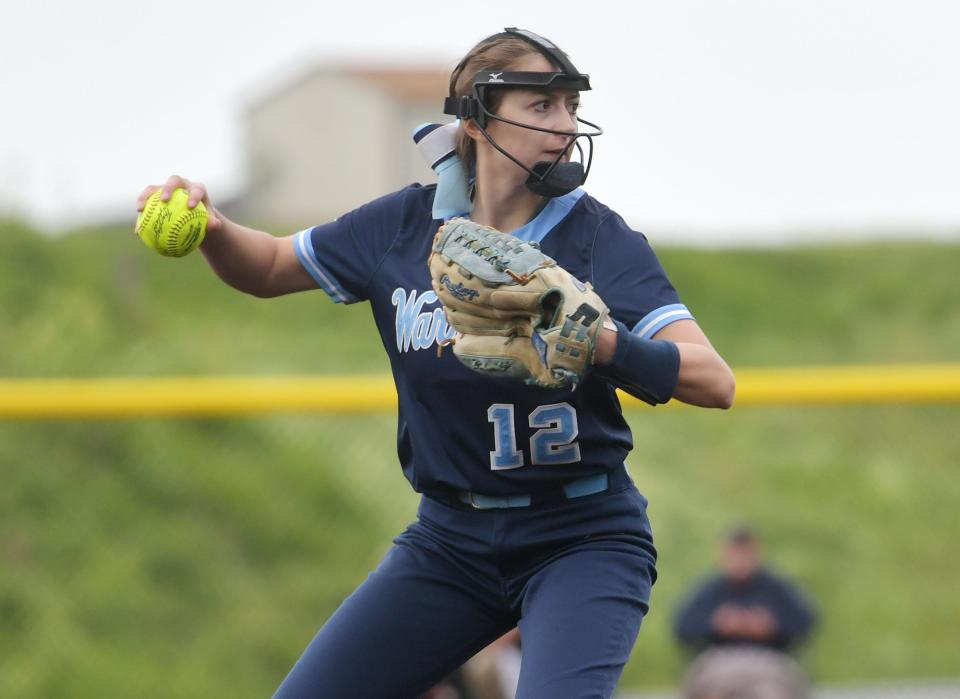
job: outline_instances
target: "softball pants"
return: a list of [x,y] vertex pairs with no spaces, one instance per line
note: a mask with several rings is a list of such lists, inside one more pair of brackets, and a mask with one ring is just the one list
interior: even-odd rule
[[611,696],[636,639],[655,578],[656,554],[646,513],[646,501],[627,477],[619,489],[536,507],[478,510],[459,503],[422,498],[416,522],[400,535],[380,565],[332,616],[315,637],[274,695],[280,699],[413,699],[516,624],[520,627],[523,655],[517,699],[597,699]]

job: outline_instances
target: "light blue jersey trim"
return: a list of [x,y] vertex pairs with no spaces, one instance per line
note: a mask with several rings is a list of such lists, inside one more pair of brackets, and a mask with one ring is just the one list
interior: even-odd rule
[[293,238],[296,256],[303,266],[318,284],[330,297],[334,302],[348,304],[358,302],[357,298],[344,290],[337,280],[319,261],[316,256],[310,240],[310,234],[313,229],[307,229],[297,233]]
[[538,243],[566,217],[582,196],[586,194],[585,190],[580,188],[560,197],[550,199],[546,205],[535,218],[511,233],[516,237],[527,242],[533,242]]
[[[580,199],[586,194],[585,190],[580,188],[560,197],[550,199],[543,209],[539,212],[535,218],[523,226],[510,233],[516,237],[527,242],[534,242],[538,243],[566,217]],[[461,217],[469,217],[469,212],[463,212],[455,215]],[[453,217],[447,217],[443,220],[448,220]]]
[[681,304],[671,304],[659,308],[649,313],[634,326],[631,332],[648,340],[660,330],[675,321],[694,318],[685,305]]

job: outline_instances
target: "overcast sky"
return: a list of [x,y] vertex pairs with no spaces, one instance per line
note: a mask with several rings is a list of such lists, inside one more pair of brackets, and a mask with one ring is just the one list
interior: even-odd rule
[[130,210],[141,187],[175,172],[206,182],[216,198],[239,192],[245,177],[238,116],[260,93],[311,63],[356,59],[370,63],[452,66],[479,38],[510,25],[532,29],[559,44],[592,79],[593,91],[583,96],[583,115],[603,127],[587,189],[644,231],[708,242],[762,238],[784,240],[804,232],[822,235],[867,228],[882,234],[921,231],[928,235],[960,234],[960,40],[960,3],[949,0],[690,0],[579,3],[563,2],[328,2],[192,0],[184,3],[74,2],[8,3],[0,27],[0,208],[15,210],[48,227],[67,226]]

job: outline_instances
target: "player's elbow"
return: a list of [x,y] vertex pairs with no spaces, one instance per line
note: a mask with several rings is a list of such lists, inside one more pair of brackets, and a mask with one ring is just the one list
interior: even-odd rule
[[699,373],[696,377],[681,381],[674,392],[673,398],[691,405],[704,408],[710,408],[729,409],[733,405],[735,393],[735,380],[732,373],[728,368],[719,369]]
[[725,366],[725,370],[719,379],[715,397],[716,402],[715,407],[725,410],[731,408],[734,402],[736,390],[736,381],[732,370]]
[[253,278],[230,276],[218,273],[222,281],[232,288],[245,294],[258,298],[271,298],[279,295],[273,292],[268,285],[261,280]]
[[735,398],[736,388],[735,376],[727,363],[717,354],[713,355],[713,365],[709,373],[710,376],[708,394],[709,407],[717,408],[726,410],[732,407]]
[[243,290],[246,293],[257,298],[264,299],[275,298],[283,294],[277,289],[266,284],[260,284]]
[[275,258],[269,265],[249,275],[234,286],[241,291],[256,298],[265,299],[275,298],[290,292],[278,267]]

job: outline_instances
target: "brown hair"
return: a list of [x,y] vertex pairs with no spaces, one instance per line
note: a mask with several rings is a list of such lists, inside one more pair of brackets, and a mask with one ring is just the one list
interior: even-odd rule
[[[513,35],[503,33],[490,36],[480,42],[466,54],[451,74],[450,83],[450,96],[459,97],[473,94],[473,82],[477,73],[498,70],[509,70],[519,59],[532,54],[539,54],[538,49],[528,42]],[[476,143],[467,134],[462,123],[457,136],[457,154],[469,172],[476,160]],[[502,92],[498,90],[488,90],[487,109],[495,111],[502,97]]]

